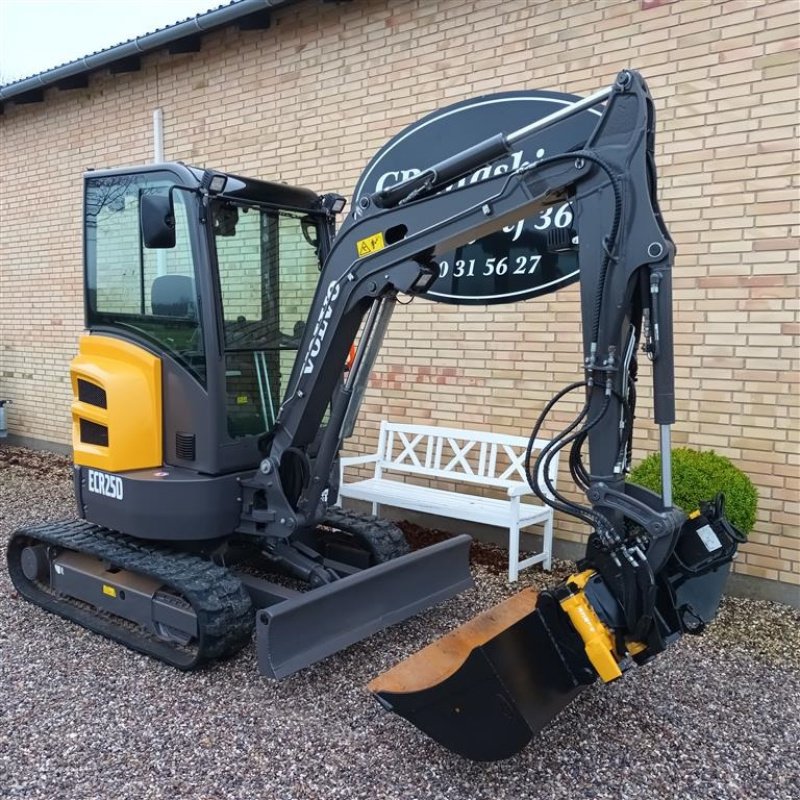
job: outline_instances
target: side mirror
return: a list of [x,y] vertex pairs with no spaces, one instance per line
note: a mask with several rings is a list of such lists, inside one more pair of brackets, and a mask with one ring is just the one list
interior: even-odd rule
[[305,217],[300,220],[302,233],[304,238],[309,245],[315,248],[319,248],[319,233],[317,224],[312,217]]
[[140,199],[140,226],[144,247],[152,249],[165,249],[174,248],[176,244],[174,205],[171,191],[161,194],[141,194]]

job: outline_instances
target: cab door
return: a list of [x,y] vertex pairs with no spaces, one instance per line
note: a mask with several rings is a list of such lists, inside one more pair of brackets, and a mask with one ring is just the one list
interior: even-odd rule
[[[214,353],[213,304],[202,300],[213,297],[213,284],[208,268],[207,244],[199,226],[199,197],[194,191],[174,190],[175,247],[159,249],[145,248],[140,229],[140,208],[144,195],[157,193],[166,194],[173,186],[190,186],[195,179],[187,169],[185,174],[161,168],[126,173],[107,171],[86,174],[84,210],[85,235],[85,294],[86,326],[90,332],[73,367],[74,413],[74,444],[77,455],[92,449],[92,465],[118,472],[170,464],[212,474],[218,472],[218,426],[209,393],[208,353]],[[93,408],[85,399],[91,395],[96,400]]]

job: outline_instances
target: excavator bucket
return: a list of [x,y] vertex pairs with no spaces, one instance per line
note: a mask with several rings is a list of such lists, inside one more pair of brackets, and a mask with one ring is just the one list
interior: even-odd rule
[[372,681],[368,688],[383,706],[405,718],[426,734],[447,748],[471,760],[490,761],[508,758],[523,749],[534,734],[550,722],[585,686],[570,667],[568,654],[554,642],[562,634],[555,630],[545,608],[537,608],[537,592],[528,588],[474,618]]
[[275,678],[285,677],[375,633],[445,600],[474,585],[469,569],[470,536],[460,535],[359,572],[260,610],[256,616],[256,636],[259,667],[262,674]]
[[[538,593],[528,588],[483,613],[373,680],[368,687],[384,707],[402,716],[446,748],[475,761],[501,760],[517,753],[589,684],[599,679],[606,683],[617,679],[632,665],[646,663],[685,633],[698,634],[715,618],[733,555],[743,538],[724,516],[724,500],[721,495],[688,516],[680,528],[673,554],[664,560],[656,580],[637,548],[622,545],[608,554],[589,544],[597,569],[584,559],[582,570],[554,588]],[[642,597],[649,600],[647,607],[636,609],[637,591],[642,574],[645,579]],[[638,610],[631,623],[629,609]]]

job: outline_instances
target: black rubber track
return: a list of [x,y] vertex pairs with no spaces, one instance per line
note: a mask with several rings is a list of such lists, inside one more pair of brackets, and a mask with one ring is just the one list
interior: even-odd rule
[[[238,579],[225,568],[193,555],[154,546],[87,522],[81,520],[40,524],[15,531],[9,543],[7,554],[9,574],[16,588],[24,598],[37,605],[140,652],[156,658],[182,670],[191,670],[211,660],[229,657],[237,652],[250,641],[254,627],[254,612],[249,596]],[[84,603],[57,594],[42,583],[29,581],[23,573],[20,559],[23,548],[35,542],[97,557],[116,567],[153,578],[183,597],[190,603],[197,617],[198,637],[190,646],[181,646],[163,640],[141,627]]]
[[383,563],[410,552],[410,547],[402,530],[391,521],[375,516],[340,508],[329,508],[322,524],[341,530],[352,536],[371,554],[373,563]]

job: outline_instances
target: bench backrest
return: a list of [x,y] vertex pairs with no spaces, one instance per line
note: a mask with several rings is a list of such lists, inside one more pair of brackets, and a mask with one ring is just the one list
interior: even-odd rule
[[[384,470],[395,471],[441,479],[507,488],[527,481],[524,464],[528,438],[490,432],[398,423],[382,421],[380,431],[375,475],[379,477]],[[550,479],[554,487],[558,466],[558,453],[551,462]],[[536,439],[533,452],[537,453],[550,442],[544,439]]]

